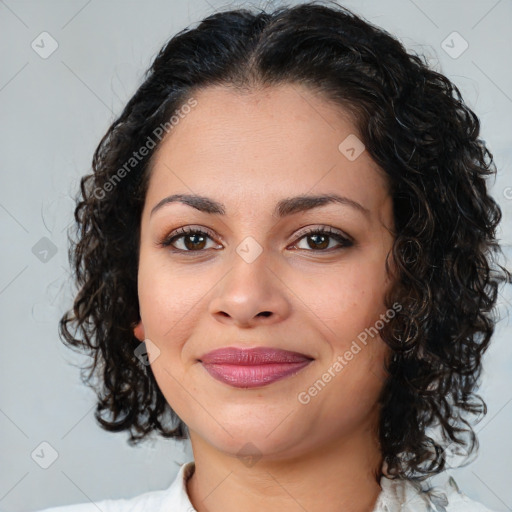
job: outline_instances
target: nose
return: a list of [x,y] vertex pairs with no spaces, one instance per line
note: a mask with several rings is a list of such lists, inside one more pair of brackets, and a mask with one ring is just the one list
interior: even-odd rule
[[209,306],[210,312],[218,322],[247,328],[261,324],[268,325],[283,321],[289,314],[290,306],[287,294],[288,289],[274,270],[267,265],[268,261],[264,251],[255,261],[248,263],[236,254],[231,267],[215,288]]

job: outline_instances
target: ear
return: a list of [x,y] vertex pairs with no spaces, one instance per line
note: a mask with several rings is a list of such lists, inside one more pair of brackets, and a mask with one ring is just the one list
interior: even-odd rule
[[142,323],[142,320],[139,320],[139,321],[133,329],[134,334],[137,339],[142,342],[145,338],[144,327]]

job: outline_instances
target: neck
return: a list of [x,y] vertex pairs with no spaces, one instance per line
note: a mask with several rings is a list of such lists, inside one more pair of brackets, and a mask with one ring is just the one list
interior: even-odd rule
[[196,469],[187,483],[187,491],[192,504],[198,512],[257,512],[265,511],[295,512],[300,509],[309,511],[336,512],[347,510],[354,512],[371,512],[381,491],[380,482],[382,459],[377,438],[371,428],[361,429],[349,437],[341,438],[327,444],[317,445],[312,449],[288,457],[263,455],[259,458],[250,459],[217,450],[198,436],[196,432],[190,431]]

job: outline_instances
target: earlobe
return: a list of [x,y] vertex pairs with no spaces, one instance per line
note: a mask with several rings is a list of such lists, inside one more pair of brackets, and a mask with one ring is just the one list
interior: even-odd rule
[[144,341],[145,338],[144,327],[142,323],[142,320],[140,320],[134,328],[133,331],[136,338],[140,340],[138,341]]

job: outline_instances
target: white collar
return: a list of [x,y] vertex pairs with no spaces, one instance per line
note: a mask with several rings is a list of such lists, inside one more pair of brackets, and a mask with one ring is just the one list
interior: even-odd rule
[[[488,509],[479,503],[471,500],[460,492],[454,480],[450,477],[444,487],[437,487],[430,489],[413,480],[401,479],[391,479],[382,475],[380,482],[382,490],[377,499],[373,512],[450,512],[455,502],[459,507],[464,506],[458,510],[473,511],[488,511]],[[195,511],[187,492],[186,483],[195,470],[195,461],[190,461],[181,465],[180,469],[174,481],[165,493],[165,498],[162,503],[161,511],[186,512],[191,512]]]

